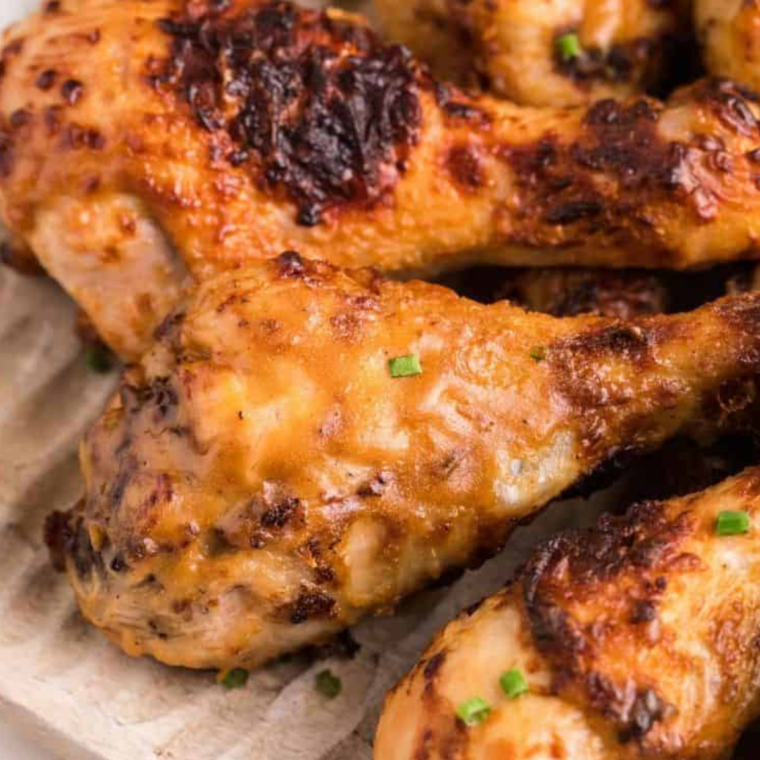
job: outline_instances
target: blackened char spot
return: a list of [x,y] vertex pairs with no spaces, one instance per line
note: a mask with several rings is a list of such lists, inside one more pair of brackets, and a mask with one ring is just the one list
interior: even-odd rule
[[154,406],[161,417],[166,417],[172,409],[179,404],[179,396],[169,376],[153,377],[150,382],[144,385],[135,385],[125,382],[120,389],[121,403],[128,413],[133,414],[138,412],[150,405]]
[[61,86],[61,94],[64,100],[70,105],[75,105],[81,98],[84,92],[84,86],[81,81],[73,79],[67,79]]
[[291,520],[296,513],[300,504],[298,498],[286,498],[267,509],[261,516],[260,520],[262,527],[273,529],[281,529]]
[[475,147],[468,145],[457,145],[450,149],[445,160],[446,167],[457,185],[466,190],[476,190],[484,183],[485,177],[478,151]]
[[285,251],[278,256],[276,260],[280,273],[284,277],[297,277],[304,273],[304,263],[302,257],[295,251]]
[[634,602],[630,618],[631,623],[636,624],[647,623],[653,621],[657,615],[657,611],[656,604],[650,600],[638,600]]
[[327,211],[358,204],[368,208],[388,197],[403,171],[407,157],[418,136],[422,116],[417,93],[418,72],[408,52],[399,46],[383,46],[368,28],[276,0],[256,7],[226,13],[211,9],[205,15],[159,21],[160,28],[174,38],[169,59],[150,74],[157,87],[167,86],[186,99],[199,126],[211,132],[225,130],[235,146],[229,157],[237,166],[248,161],[261,187],[282,192],[298,206],[297,222],[308,227],[319,223]]
[[329,619],[335,615],[335,600],[324,592],[320,591],[302,591],[295,603],[291,606],[289,618],[291,623],[295,625],[300,624],[313,619]]
[[62,571],[66,569],[67,559],[71,561],[78,576],[82,579],[87,579],[95,568],[102,576],[104,572],[104,566],[101,554],[94,549],[82,517],[77,515],[76,509],[66,513],[55,511],[47,517],[44,527],[44,539],[50,554],[51,562],[56,570]]
[[53,69],[45,69],[36,77],[35,83],[38,88],[44,91],[51,89],[55,82],[57,77],[57,72]]
[[617,356],[630,361],[641,361],[647,356],[650,350],[650,339],[646,330],[635,325],[621,323],[580,333],[562,342],[558,350],[569,353],[573,352],[600,358]]
[[444,663],[447,655],[447,650],[443,649],[431,657],[425,664],[423,671],[423,675],[426,681],[429,682],[435,680],[440,669]]

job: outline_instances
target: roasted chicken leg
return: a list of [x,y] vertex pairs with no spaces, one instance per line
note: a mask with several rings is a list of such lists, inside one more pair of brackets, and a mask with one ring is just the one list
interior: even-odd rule
[[526,105],[543,106],[578,105],[605,97],[625,97],[658,85],[677,66],[682,40],[691,30],[691,0],[656,2],[647,0],[399,0],[373,0],[381,25],[391,40],[406,45],[437,74],[465,85],[479,85],[495,94]]
[[499,550],[514,525],[617,456],[652,449],[676,433],[702,437],[749,423],[754,415],[760,356],[760,294],[735,295],[689,314],[618,320],[590,316],[565,319],[527,312],[504,302],[485,307],[432,284],[385,281],[368,270],[346,272],[287,253],[274,261],[212,278],[160,327],[155,347],[124,374],[118,391],[80,448],[87,497],[70,515],[57,514],[48,522],[48,540],[59,563],[65,566],[84,615],[131,655],[149,654],[167,663],[202,668],[250,667],[307,644],[319,642],[368,613],[390,609],[405,596],[450,571],[472,565]]
[[587,109],[532,109],[468,95],[439,84],[402,49],[381,45],[360,19],[334,11],[319,13],[279,2],[181,2],[177,0],[56,0],[5,34],[0,83],[0,214],[16,240],[15,251],[24,243],[83,308],[103,338],[125,358],[135,358],[147,347],[153,328],[180,297],[184,283],[291,249],[341,265],[433,272],[472,261],[534,265],[564,263],[679,268],[758,255],[760,234],[760,130],[755,97],[725,82],[701,82],[665,104],[649,100],[603,101]]
[[[570,532],[545,542],[507,588],[460,616],[439,634],[416,668],[389,696],[375,743],[375,760],[460,760],[566,758],[589,760],[675,759],[716,760],[727,758],[741,731],[760,711],[758,632],[760,625],[760,471],[757,467],[704,492],[660,503],[647,502],[632,508],[624,518],[604,517],[594,530]],[[730,510],[749,516],[749,534],[718,535],[719,514]],[[477,695],[492,709],[478,726],[467,727],[456,711]],[[500,676],[517,668],[530,690],[511,700],[500,686]]]
[[373,0],[382,25],[391,40],[407,45],[435,74],[463,84],[471,84],[518,103],[537,106],[576,105],[603,97],[632,95],[655,85],[683,65],[684,40],[695,25],[705,67],[712,75],[725,77],[760,91],[760,4],[754,0],[675,0],[667,2],[644,0],[451,0]]

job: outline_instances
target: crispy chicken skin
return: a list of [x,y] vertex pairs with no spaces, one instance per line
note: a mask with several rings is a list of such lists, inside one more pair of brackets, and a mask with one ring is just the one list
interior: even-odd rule
[[[509,586],[451,622],[436,638],[412,673],[389,695],[375,744],[375,760],[481,760],[493,759],[672,760],[721,760],[728,757],[742,730],[760,711],[760,658],[756,641],[760,619],[760,556],[757,532],[760,521],[760,470],[755,467],[704,492],[659,503],[649,501],[631,508],[624,518],[604,517],[594,530],[568,532],[544,543]],[[490,702],[493,712],[483,724],[469,728],[455,715],[456,706],[477,694]],[[716,518],[724,510],[747,511],[753,525],[750,535],[716,536]],[[519,667],[529,683],[530,692],[510,701],[498,686],[501,673]]]
[[290,249],[341,265],[434,272],[472,261],[530,265],[579,264],[680,268],[757,255],[760,220],[758,105],[753,96],[726,82],[702,81],[664,104],[653,100],[604,101],[580,110],[534,109],[467,95],[437,83],[400,48],[381,45],[360,19],[334,11],[319,13],[280,3],[183,4],[177,0],[59,0],[12,28],[4,37],[0,86],[0,211],[19,248],[23,242],[78,301],[106,342],[128,359],[141,355],[157,322],[180,297],[185,283]]
[[[454,569],[471,566],[498,550],[515,524],[624,451],[645,451],[680,433],[704,436],[748,422],[755,405],[755,378],[760,366],[760,294],[738,295],[686,315],[619,320],[594,317],[563,319],[523,311],[505,302],[485,307],[430,283],[385,281],[366,269],[349,273],[287,253],[275,260],[208,280],[161,328],[154,348],[123,375],[120,389],[84,440],[80,451],[87,495],[77,510],[50,518],[47,539],[59,564],[64,564],[84,615],[127,652],[190,667],[247,667],[328,637],[367,613],[388,610],[405,596]],[[418,354],[423,374],[393,378],[389,359]]]
[[[662,3],[643,0],[396,0],[374,0],[381,26],[391,39],[408,46],[439,75],[466,85],[479,84],[497,95],[525,105],[544,106],[578,105],[609,96],[623,97],[646,90],[659,83],[675,64],[679,38],[688,33],[691,3],[683,0]],[[581,47],[580,54],[571,58],[563,57],[558,39],[575,33]]]

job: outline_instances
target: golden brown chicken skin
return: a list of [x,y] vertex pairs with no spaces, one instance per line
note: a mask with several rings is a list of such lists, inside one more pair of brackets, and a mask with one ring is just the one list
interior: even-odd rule
[[733,78],[752,88],[760,89],[760,4],[755,0],[694,0],[694,13],[697,30],[707,68],[714,74]]
[[374,0],[381,26],[391,39],[407,46],[438,75],[468,85],[479,85],[501,97],[530,106],[573,106],[608,97],[625,97],[660,84],[678,62],[682,38],[689,34],[691,3],[681,0],[654,2],[648,0],[422,0]]
[[195,667],[248,667],[330,636],[367,613],[389,610],[402,598],[451,570],[475,564],[501,548],[511,528],[617,455],[654,448],[676,433],[706,436],[744,423],[755,406],[755,376],[760,367],[760,294],[740,295],[686,315],[619,320],[585,316],[566,320],[525,312],[505,302],[485,307],[432,284],[384,281],[366,269],[349,273],[287,253],[274,261],[208,280],[161,328],[155,348],[124,374],[119,390],[80,447],[87,496],[77,510],[51,519],[47,538],[66,569],[84,615],[131,655],[149,654],[167,663]]
[[[728,757],[742,730],[760,711],[760,658],[756,641],[760,624],[760,555],[757,532],[760,528],[760,469],[754,468],[704,492],[664,502],[646,502],[634,507],[622,518],[604,517],[594,530],[569,532],[547,541],[535,553],[511,585],[453,621],[436,638],[414,670],[389,696],[375,743],[375,760],[547,760],[558,758],[593,760],[721,760]],[[750,534],[722,536],[715,529],[722,511],[744,511],[750,518]],[[477,695],[489,703],[492,713],[479,725],[468,727],[457,716],[457,707]],[[511,700],[499,685],[501,673],[518,668],[529,685],[529,691]]]
[[402,48],[382,46],[361,20],[333,11],[318,14],[283,3],[183,4],[177,0],[60,0],[5,34],[0,85],[0,213],[18,242],[25,243],[80,304],[104,339],[124,357],[135,358],[147,347],[154,326],[180,297],[185,283],[290,249],[347,266],[373,265],[385,271],[438,271],[471,261],[535,265],[563,263],[680,268],[757,255],[760,218],[758,105],[750,94],[725,82],[702,82],[664,104],[651,100],[603,101],[583,110],[532,109],[469,96],[437,83]]

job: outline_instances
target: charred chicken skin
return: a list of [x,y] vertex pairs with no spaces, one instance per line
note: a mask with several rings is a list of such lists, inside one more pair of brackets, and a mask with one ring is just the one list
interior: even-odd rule
[[371,265],[386,271],[438,271],[472,261],[528,265],[584,264],[678,268],[757,256],[760,231],[760,130],[756,97],[727,82],[703,81],[663,103],[647,99],[607,100],[577,110],[528,108],[468,95],[438,83],[401,48],[382,45],[359,18],[334,11],[314,12],[283,3],[182,3],[177,0],[59,0],[6,32],[0,82],[0,211],[18,252],[25,246],[78,301],[104,340],[126,358],[137,358],[149,344],[153,328],[180,298],[186,283],[291,249],[347,267]]
[[[706,491],[660,503],[648,502],[631,508],[625,517],[604,517],[595,529],[561,534],[541,546],[510,585],[453,621],[439,634],[414,670],[388,697],[375,745],[375,760],[485,760],[489,758],[532,759],[639,760],[720,760],[728,757],[743,728],[760,713],[760,658],[756,641],[760,617],[760,560],[757,531],[760,526],[760,469],[753,468]],[[720,535],[717,526],[721,512],[741,512],[749,517],[749,535]],[[479,725],[467,727],[456,712],[477,694],[492,710]],[[499,684],[501,674],[515,669],[523,676],[529,690],[511,700]]]
[[368,270],[347,272],[288,253],[275,260],[210,279],[160,327],[154,349],[124,373],[120,389],[82,442],[81,459],[86,484],[85,499],[72,513],[53,515],[48,524],[48,541],[58,562],[65,567],[84,615],[131,655],[148,654],[170,664],[202,668],[251,667],[296,648],[322,641],[367,613],[390,610],[400,599],[454,569],[471,566],[500,549],[513,526],[621,453],[650,450],[678,433],[702,437],[747,424],[754,415],[760,352],[760,294],[737,295],[685,315],[634,318],[628,321],[591,316],[563,319],[527,312],[504,302],[485,307],[432,284],[385,281]]
[[658,86],[676,63],[681,39],[690,32],[690,1],[656,2],[649,0],[413,0],[374,0],[382,28],[391,39],[408,46],[439,75],[465,85],[481,87],[517,103],[536,106],[578,105],[607,97],[624,97]]

